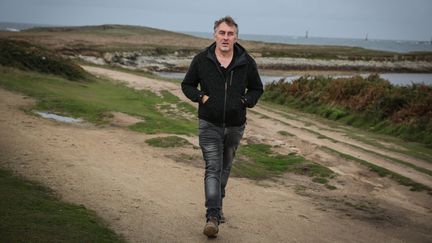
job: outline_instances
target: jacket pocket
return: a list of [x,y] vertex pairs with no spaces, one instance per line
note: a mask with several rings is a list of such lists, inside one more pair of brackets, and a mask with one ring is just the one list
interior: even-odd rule
[[230,106],[228,107],[228,111],[233,111],[235,112],[240,111],[246,108],[244,103],[242,102],[241,97],[233,97],[235,98],[231,99]]
[[242,122],[245,118],[246,112],[246,108],[242,102],[240,97],[233,97],[228,104],[226,112],[226,123],[229,124],[241,124]]
[[204,102],[203,107],[207,110],[211,112],[213,110],[215,109],[211,107],[215,106],[214,105],[214,100],[216,100],[212,97],[209,97],[205,103]]

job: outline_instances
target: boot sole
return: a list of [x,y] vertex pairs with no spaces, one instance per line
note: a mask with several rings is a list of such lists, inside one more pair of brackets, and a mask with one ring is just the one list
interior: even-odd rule
[[210,238],[216,238],[218,233],[218,228],[217,228],[213,226],[209,225],[210,226],[205,226],[204,231],[203,230],[204,235],[205,235]]

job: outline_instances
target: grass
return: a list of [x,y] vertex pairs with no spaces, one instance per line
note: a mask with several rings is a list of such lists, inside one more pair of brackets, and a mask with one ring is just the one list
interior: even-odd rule
[[[413,168],[413,169],[425,174],[432,176],[432,171],[429,170],[422,167],[417,166],[411,163],[398,159],[379,153],[354,145],[347,143],[343,143],[354,148],[365,151],[365,152],[377,155],[395,163],[401,164],[408,167]],[[324,135],[318,132],[305,128],[300,128],[300,129],[313,134],[317,136],[318,139],[326,139],[335,143],[342,143],[339,141]],[[373,145],[382,149],[388,149],[383,146],[378,146],[379,142],[375,142],[369,141],[370,142],[366,144],[370,144]],[[426,156],[424,155],[422,156],[414,156],[417,157],[421,157],[423,160]],[[285,122],[281,122],[286,125],[291,126],[293,126]],[[365,142],[365,139],[361,139],[363,140],[358,140]],[[396,151],[402,153],[404,153],[401,151]],[[411,154],[417,154],[413,152],[412,152]],[[424,161],[428,161],[427,159]],[[307,123],[310,124],[312,123]]]
[[23,41],[0,39],[0,65],[8,66],[24,70],[32,70],[44,73],[54,74],[65,77],[70,80],[78,80],[82,81],[90,76],[82,68],[70,61],[45,48]]
[[[348,130],[346,134],[351,138],[373,146],[377,148],[383,149],[402,154],[408,155],[427,162],[432,163],[432,150],[423,146],[422,144],[410,142],[402,141],[394,137],[379,135],[372,133],[365,133],[365,136],[358,136],[358,132],[353,130]],[[396,145],[397,147],[390,146],[386,146],[381,143],[376,141],[379,141]]]
[[[307,122],[304,126],[306,127],[298,127],[289,123],[278,120],[277,119],[266,116],[266,119],[270,119],[281,123],[287,126],[300,129],[309,133],[316,135],[318,139],[326,139],[335,143],[339,143],[340,141],[324,135],[311,129],[305,128],[308,127],[315,125],[309,122]],[[285,131],[278,131],[278,134],[280,134],[284,136],[296,136],[292,134]],[[272,112],[273,112],[283,115],[281,116],[285,116],[285,114],[273,110]],[[260,114],[259,112],[253,111],[255,114]]]
[[[43,74],[30,71],[24,71],[8,67],[0,66],[0,86],[9,90],[22,93],[36,99],[37,103],[32,109],[42,110],[73,117],[79,117],[97,124],[106,124],[106,115],[111,111],[117,111],[143,118],[144,122],[136,126],[132,126],[131,129],[152,133],[158,132],[180,134],[196,134],[197,126],[195,120],[188,119],[174,113],[167,115],[157,109],[158,104],[166,103],[172,106],[178,106],[178,113],[190,113],[194,108],[178,99],[167,91],[162,92],[162,97],[148,91],[137,91],[121,84],[89,76],[85,82],[78,82],[69,80],[58,75]],[[111,231],[96,217],[94,213],[80,206],[59,202],[48,190],[38,185],[12,177],[9,173],[0,170],[0,242],[124,242]],[[185,142],[175,138],[175,142],[170,141],[172,146]],[[158,145],[167,144],[166,139]]]
[[[102,124],[106,123],[106,112],[113,111],[121,112],[141,118],[145,121],[134,125],[129,128],[136,131],[151,133],[196,134],[197,130],[197,126],[195,121],[180,115],[187,112],[189,116],[194,117],[193,107],[183,102],[167,91],[162,93],[161,97],[149,91],[138,91],[120,84],[106,80],[93,78],[89,81],[84,83],[70,81],[61,77],[50,75],[44,75],[32,72],[26,72],[0,66],[0,86],[4,87],[10,90],[23,93],[34,98],[38,101],[35,109],[42,110],[77,118],[82,118],[88,121],[98,124]],[[167,115],[156,108],[161,103],[167,103],[180,107],[178,113]]]
[[305,175],[313,178],[313,182],[318,182],[323,184],[327,184],[329,178],[335,177],[335,174],[328,168],[313,162],[309,161],[302,157],[294,154],[284,155],[278,154],[273,152],[270,145],[264,144],[250,144],[248,145],[240,146],[238,150],[239,159],[232,166],[233,175],[240,177],[244,177],[258,180],[265,179],[280,175],[285,172],[288,172]]
[[[343,129],[348,136],[355,139],[382,149],[409,155],[425,161],[429,163],[432,155],[431,150],[422,144],[403,141],[399,138],[363,131],[359,131],[359,129],[351,127],[352,128],[345,127]],[[344,158],[358,162],[368,167],[372,171],[376,172],[379,176],[388,176],[392,179],[403,185],[411,187],[411,190],[416,191],[426,190],[431,191],[430,187],[415,182],[410,179],[391,171],[368,162],[346,154],[344,154],[330,148],[323,148],[326,150],[335,153]],[[296,109],[269,102],[264,102],[264,106],[282,111],[277,113],[284,116],[287,111],[287,118],[301,121],[293,117],[293,114],[300,113]],[[431,171],[414,165],[410,163],[389,157],[381,154],[375,153],[376,154],[390,160],[410,167],[420,172],[431,175]],[[314,116],[315,119],[319,119],[324,123],[330,123],[330,126],[341,130],[340,122],[325,119]],[[386,147],[376,141],[382,141],[396,144],[405,149],[394,149]],[[323,138],[334,142],[338,141],[305,128],[303,129],[318,135],[318,138]],[[361,149],[367,152],[374,152],[353,145],[347,144],[357,149]],[[359,136],[354,134],[365,134],[365,136]],[[292,126],[291,124],[285,123],[284,124]],[[307,115],[314,115],[312,114],[304,114]]]
[[[194,109],[168,92],[162,92],[162,97],[148,91],[137,91],[114,82],[101,79],[92,78],[83,82],[70,81],[60,76],[44,74],[0,66],[0,87],[25,94],[36,99],[38,104],[30,109],[42,110],[73,117],[79,117],[97,124],[105,124],[107,111],[117,111],[143,118],[145,122],[130,128],[151,133],[161,132],[166,133],[195,134],[197,130],[196,120],[189,120],[175,114],[165,115],[157,109],[157,104],[166,103],[179,107],[180,112],[190,112]],[[112,231],[108,230],[94,214],[83,207],[59,202],[52,196],[48,190],[37,185],[14,178],[6,172],[0,170],[0,242],[123,242]],[[182,143],[178,138],[174,144]]]
[[430,188],[420,183],[415,182],[412,180],[406,177],[394,172],[379,166],[358,158],[352,156],[347,154],[342,153],[330,148],[326,147],[322,147],[322,149],[332,153],[337,154],[341,157],[348,160],[354,161],[361,164],[365,166],[382,177],[388,177],[398,182],[399,184],[404,185],[410,187],[411,192],[412,191],[422,191],[426,190],[427,191],[431,194],[432,192],[432,188]]
[[108,228],[106,224],[91,211],[82,206],[61,202],[56,198],[50,190],[36,183],[20,179],[14,176],[9,172],[0,169],[0,238],[0,242],[123,242],[125,241]]
[[403,165],[411,168],[422,173],[432,176],[432,171],[422,167],[417,166],[408,162],[398,159],[390,157],[384,154],[378,153],[374,151],[369,150],[353,145],[348,145],[350,146],[360,150],[362,150],[370,154],[374,154],[376,155],[384,158],[395,163],[401,164]]
[[173,147],[182,147],[186,145],[191,145],[186,139],[176,136],[168,136],[166,137],[159,137],[148,139],[145,142],[150,145],[156,147],[168,148]]
[[[318,139],[326,139],[335,143],[342,143],[348,146],[355,148],[359,150],[362,150],[368,153],[377,155],[395,163],[398,163],[411,168],[427,175],[432,176],[432,171],[429,170],[422,167],[417,166],[411,163],[385,155],[385,154],[378,153],[374,151],[366,149],[363,148],[352,144],[342,142],[329,137],[321,134],[318,132],[304,128],[300,128],[303,130],[316,135]],[[382,149],[386,149],[383,147],[382,145]],[[283,123],[287,125],[289,124],[285,123]]]
[[[360,137],[352,134],[348,135],[355,139],[382,149],[383,150],[388,150],[401,153],[403,154],[406,153],[417,158],[425,160],[426,162],[430,162],[430,149],[424,147],[417,144],[412,143],[408,146],[406,142],[405,143],[399,142],[399,145],[406,147],[408,149],[403,151],[394,149],[390,149],[375,141],[377,140],[381,140],[383,136],[376,137],[376,140],[371,140],[370,138],[366,138],[360,139]],[[401,164],[403,165],[430,176],[432,176],[432,171],[422,167],[417,166],[411,163],[398,159],[379,153],[354,145],[348,143],[344,143],[345,145],[350,146],[356,149],[365,151],[365,152],[377,155],[395,163]],[[341,143],[341,142],[319,133],[305,128],[301,128],[301,129],[316,135],[318,139],[326,139],[335,143]],[[368,165],[373,170],[381,175],[382,174],[389,175],[394,172],[389,171],[389,173],[383,171],[384,168],[379,168]],[[396,175],[390,177],[399,182],[406,183],[403,185],[410,185],[411,182],[406,181],[407,178],[402,178]],[[378,136],[376,134],[368,133],[367,137],[374,136]],[[352,156],[348,157],[344,155],[345,158],[356,159],[356,158]],[[353,129],[347,129],[346,127],[345,132],[351,131]],[[387,138],[393,141],[397,138]],[[287,123],[281,122],[287,125],[293,126]],[[361,162],[366,165],[369,162]],[[271,105],[272,107],[277,106],[275,105]],[[281,114],[279,111],[279,114],[283,115],[285,114]]]
[[[300,117],[304,117],[316,120],[320,123],[332,128],[332,130],[320,127],[321,130],[326,129],[330,131],[343,132],[347,136],[353,139],[380,149],[394,152],[411,156],[426,162],[432,163],[432,149],[428,148],[423,144],[419,143],[403,141],[402,139],[392,136],[371,132],[361,129],[349,126],[341,126],[341,122],[324,118],[314,114],[305,113],[285,105],[282,105],[269,102],[261,102],[261,105],[284,117],[297,121],[304,122],[297,118],[297,113]],[[325,138],[335,142],[327,137],[316,133],[319,138]],[[383,145],[382,142],[396,145],[397,147]],[[313,132],[308,129],[304,129],[309,132]]]
[[406,140],[421,142],[428,146],[432,146],[432,127],[429,104],[432,100],[432,86],[420,84],[413,84],[409,86],[396,86],[374,74],[364,78],[359,76],[347,78],[332,78],[319,76],[313,77],[304,76],[290,82],[274,82],[266,85],[266,91],[262,99],[275,103],[282,104],[327,118],[331,120],[338,120],[348,125],[376,132],[400,137]]
[[76,54],[101,56],[106,52],[123,52],[138,51],[145,55],[157,55],[172,54],[176,51],[181,55],[188,56],[209,45],[212,41],[179,33],[157,29],[139,26],[113,25],[102,25],[100,26],[63,27],[45,28],[36,28],[24,31],[17,35],[12,34],[5,32],[0,33],[0,38],[29,39],[56,50],[66,55],[78,55]]
[[282,131],[278,131],[277,133],[283,136],[290,137],[294,137],[295,135],[290,133],[286,131],[280,130]]
[[329,181],[325,178],[320,177],[316,177],[311,180],[314,182],[316,182],[322,184],[327,184],[328,182]]

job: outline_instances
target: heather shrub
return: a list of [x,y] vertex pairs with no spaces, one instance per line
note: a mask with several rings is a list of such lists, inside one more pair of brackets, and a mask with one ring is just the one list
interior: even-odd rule
[[57,75],[64,77],[70,80],[85,80],[88,75],[83,69],[69,60],[45,48],[23,41],[4,39],[0,39],[0,65],[16,68],[23,70],[27,70]]
[[394,86],[388,81],[380,78],[378,74],[372,74],[365,78],[360,76],[333,78],[318,76],[317,77],[305,76],[291,82],[285,82],[281,80],[267,84],[263,99],[268,101],[286,105],[308,112],[315,113],[333,120],[340,120],[350,125],[371,129],[413,140],[427,143],[432,145],[432,86],[423,84],[413,84],[406,86]]

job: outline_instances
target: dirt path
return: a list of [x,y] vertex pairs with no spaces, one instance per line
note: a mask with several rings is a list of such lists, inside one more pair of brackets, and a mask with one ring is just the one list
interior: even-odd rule
[[[64,200],[84,205],[94,210],[130,242],[201,242],[207,240],[202,231],[204,216],[203,170],[199,161],[194,165],[179,162],[172,156],[184,153],[199,156],[200,151],[191,147],[169,150],[150,147],[144,141],[151,136],[112,126],[98,127],[86,123],[73,125],[63,124],[26,114],[21,108],[32,106],[33,101],[20,95],[0,89],[0,164],[24,176],[41,182],[52,188]],[[276,134],[280,129],[292,132],[293,128],[278,121],[268,120],[251,112],[245,140],[252,139],[275,144],[280,143],[280,150],[297,150],[304,155],[328,166],[339,174],[333,183],[339,189],[330,191],[302,176],[288,174],[276,180],[256,182],[247,179],[231,178],[224,210],[229,222],[221,226],[221,233],[215,241],[230,242],[431,242],[432,224],[431,196],[425,193],[411,192],[405,187],[398,185],[386,178],[379,178],[364,168],[324,153],[317,148],[317,138],[286,138]],[[116,72],[114,76],[104,69],[93,69],[140,88],[167,90],[177,95],[179,89],[175,84],[142,78],[138,76]],[[269,130],[269,124],[275,125]],[[137,83],[128,82],[132,79]]]
[[[254,134],[264,138],[277,138],[279,145],[287,145],[286,139],[276,133],[279,131],[286,131],[307,142],[314,145],[331,148],[343,153],[362,159],[400,174],[425,185],[432,187],[432,177],[407,166],[393,162],[379,154],[411,163],[417,166],[428,169],[432,171],[432,163],[424,161],[396,153],[379,149],[352,139],[347,138],[344,134],[322,124],[318,126],[308,126],[302,121],[287,118],[279,114],[259,106],[254,109],[259,115],[249,113],[249,118],[254,122],[249,122],[248,126],[254,131]],[[93,74],[100,75],[125,82],[128,86],[137,89],[147,89],[155,92],[159,92],[163,90],[168,90],[184,101],[190,102],[182,93],[179,85],[173,83],[153,80],[135,75],[96,67],[84,66],[85,69]],[[317,133],[321,134],[333,140],[319,138]],[[273,119],[262,118],[262,114]],[[301,128],[306,128],[312,132],[305,131]],[[353,145],[363,149],[354,148]],[[371,151],[375,153],[367,152]]]
[[[381,149],[358,141],[350,138],[346,135],[346,131],[342,131],[338,129],[333,128],[323,123],[315,122],[309,119],[307,120],[294,114],[286,114],[289,116],[293,116],[293,119],[290,119],[280,114],[285,114],[278,111],[271,110],[268,108],[257,107],[255,111],[261,114],[270,117],[275,120],[282,122],[296,129],[306,129],[314,134],[318,133],[322,135],[338,142],[342,142],[345,146],[349,145],[373,152],[378,155],[386,156],[398,160],[404,161],[420,167],[425,168],[432,171],[432,163],[425,161],[403,154],[386,150]],[[397,147],[396,145],[392,145],[386,144],[381,141],[376,141],[384,146],[384,147],[389,146]],[[372,161],[378,163],[380,161]],[[325,141],[329,139],[324,138]]]
[[[268,131],[266,135],[269,137],[277,137],[277,131],[286,131],[294,135],[300,139],[321,147],[327,147],[340,152],[369,162],[380,166],[407,177],[415,181],[423,184],[432,187],[432,177],[404,165],[393,162],[379,155],[379,154],[384,153],[375,148],[361,143],[357,141],[353,141],[341,135],[340,133],[332,131],[325,131],[311,127],[307,127],[307,129],[331,138],[332,140],[321,138],[316,134],[306,131],[301,128],[306,128],[305,124],[297,121],[284,118],[272,112],[267,111],[261,108],[257,108],[257,111],[261,114],[277,120],[275,121],[270,121],[266,118],[260,118],[255,120],[262,124],[262,127],[272,127],[271,131]],[[424,168],[431,168],[430,163],[413,159],[410,160],[417,165],[424,165]],[[386,151],[386,153],[396,158],[402,159],[407,156],[400,156],[397,154]],[[375,152],[376,154],[350,146],[351,144]]]

